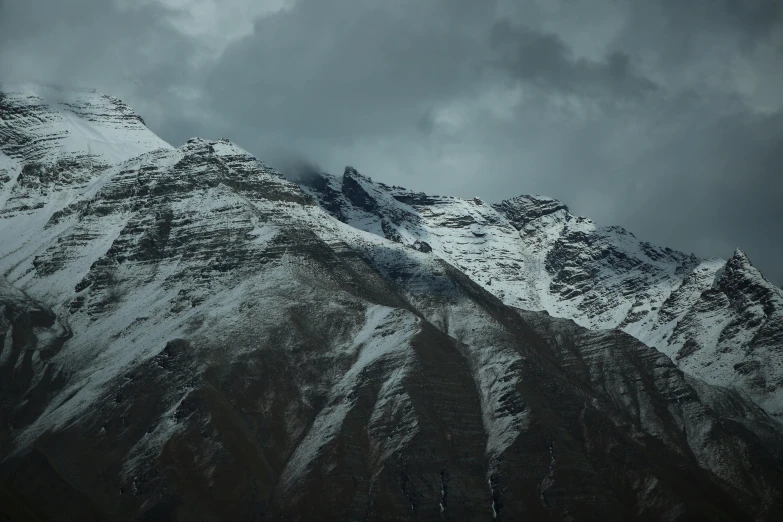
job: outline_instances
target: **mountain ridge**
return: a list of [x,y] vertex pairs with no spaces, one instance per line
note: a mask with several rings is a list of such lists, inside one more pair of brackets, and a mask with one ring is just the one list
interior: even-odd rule
[[[13,159],[0,201],[0,475],[3,486],[54,519],[233,519],[284,518],[294,520],[520,519],[681,520],[700,516],[716,520],[777,520],[783,512],[783,432],[780,423],[743,395],[687,375],[666,356],[618,330],[585,329],[574,322],[512,305],[542,299],[537,281],[526,279],[528,263],[567,272],[556,295],[585,295],[578,286],[592,265],[575,264],[569,253],[583,243],[558,241],[563,235],[593,242],[586,220],[567,219],[562,208],[526,221],[534,245],[552,245],[556,254],[533,256],[510,220],[480,200],[455,200],[376,184],[352,169],[342,179],[322,177],[297,185],[229,141],[192,139],[179,148],[157,147],[154,137],[141,137],[149,151],[97,167],[85,145],[58,147],[24,161]],[[754,312],[776,306],[775,295],[736,282],[756,275],[738,259],[719,290],[697,304],[724,312],[726,302]],[[44,147],[50,129],[26,125],[12,127],[5,118],[0,133],[0,159],[21,133]],[[662,268],[649,277],[676,274],[667,258],[691,267],[693,261],[650,246]],[[773,344],[777,331],[762,322],[752,335]],[[488,268],[479,263],[490,249],[511,252]],[[639,268],[616,246],[614,269]],[[34,98],[24,118],[38,113],[60,122]],[[718,272],[710,267],[692,276],[696,287]],[[614,230],[607,237],[627,247],[632,240]],[[692,291],[672,298],[692,309]],[[112,116],[97,126],[127,125]],[[764,368],[749,367],[746,375],[756,378]],[[512,281],[501,296],[497,281]]]
[[[592,329],[619,328],[668,355],[691,373],[714,384],[736,385],[778,417],[783,413],[783,372],[780,340],[783,330],[781,316],[783,292],[765,279],[739,248],[729,260],[706,259],[645,243],[621,227],[598,227],[589,219],[572,215],[565,204],[549,197],[520,196],[488,206],[479,199],[467,200],[451,197],[430,196],[372,181],[347,167],[342,180],[322,173],[323,182],[305,182],[305,191],[316,197],[328,212],[353,226],[414,247],[423,244],[471,275],[485,288],[516,308],[547,311],[551,315],[573,319],[579,324]],[[758,358],[748,366],[740,359],[753,352]],[[710,324],[706,316],[722,315],[720,322]],[[724,267],[739,264],[746,268],[724,272]],[[751,288],[749,296],[739,295],[739,287]],[[767,357],[772,364],[758,364]],[[742,316],[754,318],[742,324]],[[696,343],[696,338],[713,340]],[[729,281],[730,275],[743,281]]]

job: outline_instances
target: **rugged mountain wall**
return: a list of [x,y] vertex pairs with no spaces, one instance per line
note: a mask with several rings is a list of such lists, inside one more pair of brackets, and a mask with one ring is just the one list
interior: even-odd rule
[[[319,190],[304,190],[229,142],[194,139],[177,149],[153,146],[137,155],[94,167],[82,162],[79,176],[46,175],[33,187],[18,178],[29,163],[46,170],[81,146],[51,150],[28,161],[3,137],[0,157],[16,168],[3,186],[0,222],[0,501],[0,515],[57,520],[523,520],[776,520],[783,516],[783,433],[778,422],[740,394],[687,376],[660,352],[619,331],[592,331],[567,320],[513,306],[464,263],[481,257],[481,244],[434,233],[413,237],[403,223],[424,223],[427,209],[450,230],[469,231],[473,238],[521,249],[518,231],[496,210],[478,201],[447,203],[476,209],[470,217],[442,212],[435,198],[387,189],[372,194],[368,180],[351,171],[338,186],[326,178]],[[43,111],[53,119],[70,109],[15,95],[15,113]],[[3,126],[31,142],[43,131],[4,118]],[[726,284],[723,291],[761,301],[768,297]],[[499,235],[478,216],[496,216]]]
[[571,319],[590,329],[620,329],[671,357],[685,372],[714,384],[738,388],[779,419],[783,414],[783,291],[766,281],[739,249],[730,260],[703,259],[640,241],[621,227],[599,227],[587,218],[574,216],[562,202],[539,196],[520,196],[492,206],[481,201],[427,195],[375,182],[348,167],[341,179],[325,174],[312,174],[301,184],[330,214],[352,226],[417,249],[427,251],[451,263],[510,306],[523,309],[545,311],[554,316]]

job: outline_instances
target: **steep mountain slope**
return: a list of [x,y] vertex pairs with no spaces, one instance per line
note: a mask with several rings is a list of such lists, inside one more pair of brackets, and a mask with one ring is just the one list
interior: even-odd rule
[[159,138],[146,127],[142,119],[118,99],[91,91],[76,91],[40,85],[0,85],[0,218],[0,254],[6,267],[28,259],[35,245],[29,242],[34,236],[38,244],[44,244],[48,238],[56,237],[42,231],[55,212],[61,211],[83,194],[98,190],[102,182],[101,173],[111,166],[140,154],[158,149],[171,150],[171,146]]
[[[18,177],[6,184],[0,224],[0,494],[0,515],[37,510],[37,517],[58,520],[414,520],[690,520],[778,520],[783,514],[783,434],[777,422],[742,396],[686,376],[665,355],[618,331],[589,331],[570,321],[508,306],[458,267],[460,259],[445,259],[420,241],[412,248],[334,219],[308,194],[230,142],[195,139],[176,149],[157,146],[115,164],[83,169],[78,179],[58,174],[43,190],[21,190]],[[48,150],[45,161],[32,160],[46,170],[72,151]],[[402,230],[378,223],[382,235]],[[452,253],[471,249],[455,240]],[[373,205],[356,190],[351,198]]]
[[361,229],[436,255],[462,270],[475,281],[509,305],[522,309],[546,311],[556,317],[569,318],[590,329],[619,328],[671,357],[686,372],[717,385],[737,387],[778,418],[783,417],[783,291],[766,281],[739,249],[728,262],[717,259],[705,260],[637,240],[634,236],[620,227],[598,227],[590,220],[572,215],[561,201],[538,196],[521,196],[491,206],[481,201],[427,195],[373,181],[348,167],[341,179],[326,174],[310,173],[299,180],[305,191],[318,200],[321,206],[342,221]]
[[65,159],[91,161],[94,166],[117,163],[142,153],[161,148],[173,148],[149,130],[140,116],[118,99],[92,91],[62,89],[58,87],[35,84],[0,84],[0,142],[5,155],[25,163],[51,163]]

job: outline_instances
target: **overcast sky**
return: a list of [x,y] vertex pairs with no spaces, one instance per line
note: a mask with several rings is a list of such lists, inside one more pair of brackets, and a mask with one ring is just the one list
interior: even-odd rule
[[783,284],[783,0],[0,0],[0,80],[30,80],[94,88],[121,98],[135,108],[161,137],[178,146],[192,136],[227,137],[276,167],[300,158],[338,175],[348,163],[376,180],[434,193],[498,201],[524,192],[553,196],[601,224],[620,224],[645,240],[702,255],[727,257],[739,246],[774,283]]

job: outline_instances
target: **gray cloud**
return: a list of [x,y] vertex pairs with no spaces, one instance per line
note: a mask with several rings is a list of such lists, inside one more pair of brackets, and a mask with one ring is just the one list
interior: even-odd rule
[[619,51],[612,52],[601,61],[573,58],[567,46],[557,35],[533,30],[523,26],[514,26],[507,20],[502,20],[493,25],[491,37],[492,47],[497,52],[498,65],[523,81],[531,82],[544,89],[581,94],[595,98],[618,99],[636,98],[656,89],[654,82],[635,71],[629,55]]
[[675,0],[662,0],[658,2],[637,2],[636,7],[638,15],[655,16],[655,11],[659,11],[661,17],[668,21],[673,30],[697,38],[700,31],[714,32],[724,37],[728,34],[739,34],[749,43],[762,41],[774,32],[779,31],[783,18],[783,4],[775,0],[693,0],[686,2]]
[[448,0],[383,2],[379,0],[201,1],[142,0],[0,1],[0,77],[89,86],[117,95],[136,108],[162,137],[177,145],[194,135],[227,136],[271,164],[306,174],[316,164],[337,174],[348,163],[379,180],[428,191],[496,200],[520,193],[541,193],[561,198],[576,211],[604,224],[622,224],[642,238],[702,255],[728,256],[739,245],[774,282],[783,283],[783,247],[777,238],[783,228],[783,4],[775,0],[695,0],[691,2],[627,0],[470,1]]

